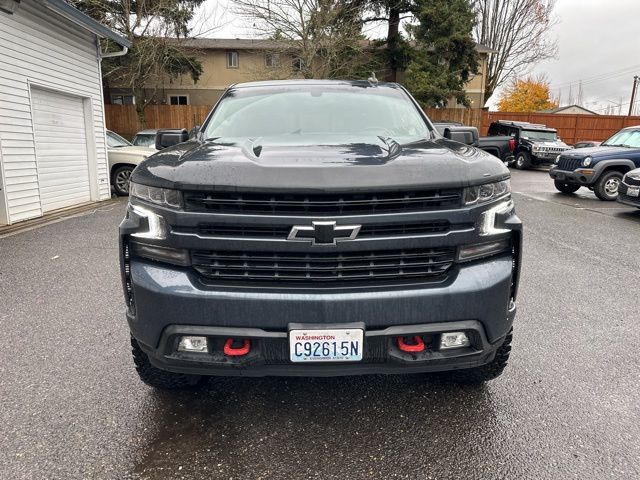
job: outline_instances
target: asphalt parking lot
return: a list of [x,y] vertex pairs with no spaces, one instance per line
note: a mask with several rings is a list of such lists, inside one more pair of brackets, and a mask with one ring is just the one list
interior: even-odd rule
[[92,212],[0,239],[0,325],[4,342],[0,352],[0,478],[95,478],[346,479],[401,478],[424,479],[475,478],[580,479],[640,478],[640,373],[638,303],[640,211],[597,200],[589,190],[569,197],[556,194],[547,173],[541,171],[515,172],[512,180],[517,210],[525,225],[525,256],[511,362],[503,376],[483,387],[459,387],[419,375],[393,377],[216,379],[197,392],[158,393],[140,383],[130,358],[117,260],[116,227],[123,215],[124,202],[106,205]]

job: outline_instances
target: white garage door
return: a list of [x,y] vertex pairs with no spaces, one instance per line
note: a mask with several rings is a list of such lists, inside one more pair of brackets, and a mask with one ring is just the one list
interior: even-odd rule
[[33,88],[32,95],[33,115],[39,188],[42,210],[45,212],[90,201],[91,198],[86,130],[83,102],[82,98]]

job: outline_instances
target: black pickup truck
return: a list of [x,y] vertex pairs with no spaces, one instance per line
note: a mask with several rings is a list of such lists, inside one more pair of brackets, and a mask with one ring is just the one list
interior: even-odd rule
[[[481,383],[501,375],[509,357],[521,259],[521,225],[511,200],[509,171],[502,161],[472,146],[452,139],[465,139],[470,130],[460,127],[449,132],[450,140],[440,135],[408,92],[401,85],[355,81],[290,80],[233,85],[223,95],[193,139],[168,147],[149,157],[132,174],[128,210],[120,228],[120,261],[134,359],[140,379],[157,388],[178,388],[196,385],[205,375],[279,375],[318,376],[449,371],[456,380]],[[158,133],[158,148],[185,139],[181,134]]]
[[[499,135],[494,136],[478,137],[473,145],[501,159],[506,164],[511,164],[514,160],[514,152],[516,145],[515,139],[507,136]],[[434,122],[433,125],[441,135],[445,135],[448,129],[464,126],[459,122]]]
[[517,169],[527,169],[534,166],[553,164],[558,155],[572,148],[560,140],[555,129],[545,125],[526,122],[501,120],[491,123],[488,131],[489,135],[494,135],[510,137],[514,140],[514,149],[513,153],[515,157],[513,164]]

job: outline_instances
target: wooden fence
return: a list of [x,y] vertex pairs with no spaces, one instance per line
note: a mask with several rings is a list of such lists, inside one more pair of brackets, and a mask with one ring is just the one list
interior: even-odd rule
[[487,135],[490,124],[498,120],[505,120],[522,121],[545,125],[557,129],[559,137],[569,145],[582,140],[588,140],[603,141],[624,127],[640,125],[640,117],[596,115],[527,113],[491,112],[485,110],[457,109],[425,109],[426,113],[434,121],[458,121],[478,128],[481,135]]
[[183,128],[190,129],[195,126],[201,124],[209,111],[211,106],[189,105],[154,105],[146,107],[145,111],[146,127],[139,121],[135,106],[131,105],[105,105],[105,114],[107,129],[111,130],[129,139],[136,133],[144,128],[152,129],[165,128]]
[[[477,127],[482,135],[486,135],[491,122],[499,120],[524,121],[543,124],[557,129],[561,139],[570,144],[583,140],[603,141],[622,128],[640,124],[640,117],[593,115],[576,115],[525,113],[491,112],[479,109],[425,109],[427,115],[434,121],[454,121]],[[146,128],[191,128],[202,123],[211,106],[188,105],[184,106],[154,105],[146,107]],[[105,112],[107,128],[129,138],[143,128],[137,117],[135,107],[131,105],[105,105]]]

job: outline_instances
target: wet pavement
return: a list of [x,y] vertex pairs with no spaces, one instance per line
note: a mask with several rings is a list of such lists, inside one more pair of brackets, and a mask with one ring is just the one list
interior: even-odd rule
[[518,213],[525,223],[525,256],[511,362],[502,377],[481,387],[460,387],[422,375],[331,378],[218,378],[197,392],[158,393],[138,382],[130,356],[117,261],[116,228],[125,208],[122,202],[0,240],[0,325],[4,337],[0,354],[0,478],[92,478],[349,479],[392,478],[433,479],[464,478],[591,479],[640,477],[640,375],[638,303],[640,211],[599,201],[588,190],[572,196],[558,195],[544,171],[514,172],[513,186]]

